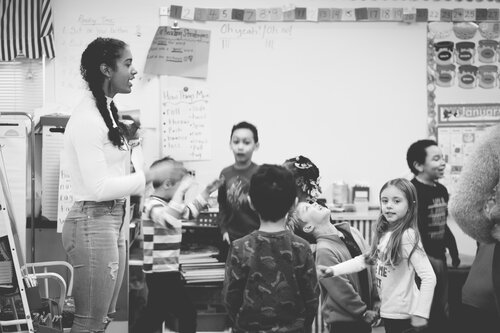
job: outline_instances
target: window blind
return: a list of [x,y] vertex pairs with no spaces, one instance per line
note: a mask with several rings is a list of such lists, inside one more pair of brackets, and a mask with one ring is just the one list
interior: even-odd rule
[[23,57],[19,57],[14,60],[7,62],[0,62],[0,112],[25,112],[34,115],[34,109],[43,106],[43,84],[44,80],[43,63],[43,59],[28,59]]

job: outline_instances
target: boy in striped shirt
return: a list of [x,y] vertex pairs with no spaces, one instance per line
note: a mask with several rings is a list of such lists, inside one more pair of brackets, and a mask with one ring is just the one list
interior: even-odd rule
[[148,289],[148,301],[143,313],[134,325],[133,332],[143,333],[154,332],[161,328],[164,321],[172,314],[179,320],[179,332],[196,332],[196,310],[190,300],[184,287],[183,277],[179,269],[179,260],[182,235],[182,228],[181,219],[188,219],[196,217],[201,209],[207,206],[207,199],[212,192],[218,189],[222,181],[217,179],[208,184],[204,190],[190,203],[184,205],[184,196],[193,183],[193,176],[189,175],[187,171],[181,164],[168,156],[153,163],[152,166],[162,163],[171,163],[175,166],[174,171],[164,182],[153,183],[154,191],[145,201],[141,219],[144,237],[143,246],[144,257],[143,262],[143,270],[146,276],[146,281]]

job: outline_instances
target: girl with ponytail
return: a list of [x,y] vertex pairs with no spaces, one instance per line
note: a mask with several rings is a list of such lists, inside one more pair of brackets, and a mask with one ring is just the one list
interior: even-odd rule
[[71,177],[74,203],[63,225],[62,238],[63,245],[74,268],[74,281],[75,315],[71,333],[104,332],[115,312],[116,301],[125,271],[126,248],[124,235],[128,232],[123,226],[127,196],[142,195],[148,182],[155,181],[163,182],[173,171],[171,164],[163,164],[144,171],[142,166],[134,165],[136,172],[130,175],[130,151],[132,147],[128,144],[125,127],[119,120],[118,111],[112,99],[118,93],[127,94],[131,92],[132,82],[137,72],[132,63],[132,54],[127,44],[120,40],[109,38],[97,38],[88,45],[82,55],[80,68],[83,79],[87,82],[89,90],[74,110],[67,124],[64,137],[63,162]]

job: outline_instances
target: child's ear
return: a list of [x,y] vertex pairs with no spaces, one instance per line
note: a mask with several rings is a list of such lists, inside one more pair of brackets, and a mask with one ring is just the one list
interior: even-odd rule
[[420,173],[421,172],[423,172],[423,164],[418,163],[420,162],[414,161],[413,164],[414,168]]
[[303,231],[306,233],[311,233],[314,229],[314,225],[310,224],[308,224],[303,227]]
[[163,181],[162,187],[165,189],[170,189],[174,184],[174,183],[171,179],[167,179]]
[[255,150],[258,150],[260,146],[260,144],[258,141],[255,145]]

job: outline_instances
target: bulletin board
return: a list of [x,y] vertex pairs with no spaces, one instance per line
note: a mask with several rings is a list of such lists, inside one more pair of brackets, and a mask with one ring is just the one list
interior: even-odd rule
[[[58,101],[74,102],[81,86],[71,87],[78,79],[77,65],[83,46],[100,33],[121,38],[130,44],[139,73],[134,82],[132,95],[116,96],[119,109],[140,109],[142,125],[155,130],[155,138],[146,149],[146,161],[150,162],[167,152],[162,149],[162,111],[165,93],[174,89],[203,90],[210,96],[205,108],[209,130],[205,132],[210,153],[209,158],[197,161],[186,159],[186,164],[197,172],[198,181],[202,184],[217,176],[222,168],[234,162],[229,146],[230,129],[236,123],[244,120],[254,123],[259,131],[260,147],[254,156],[255,163],[282,163],[285,159],[301,154],[310,158],[319,166],[325,198],[331,199],[331,184],[336,180],[344,180],[351,185],[360,182],[370,185],[373,199],[385,180],[409,174],[405,159],[406,149],[414,141],[427,137],[426,52],[427,23],[379,22],[257,22],[180,20],[179,25],[183,28],[210,30],[210,47],[207,79],[198,79],[169,76],[161,77],[142,73],[148,49],[158,26],[171,26],[174,20],[160,13],[160,8],[171,5],[160,1],[139,2],[128,0],[120,2],[121,11],[112,0],[98,1],[56,0],[53,4],[57,56],[55,62],[55,94]],[[233,1],[206,1],[182,0],[182,6],[234,7]],[[238,1],[238,7],[267,7],[288,5],[289,1]],[[365,1],[338,1],[338,7],[368,6]],[[331,6],[331,1],[307,1],[307,7]],[[397,1],[375,2],[381,6],[394,7]],[[424,6],[438,6],[429,2],[418,2]],[[59,80],[60,75],[67,75],[67,79]],[[72,55],[64,58],[70,50]]]
[[476,145],[487,132],[489,127],[500,121],[499,75],[498,71],[500,28],[500,22],[471,22],[433,22],[428,24],[428,96],[429,132],[432,138],[436,139],[442,151],[447,164],[442,182],[452,195],[461,174],[462,168]]

